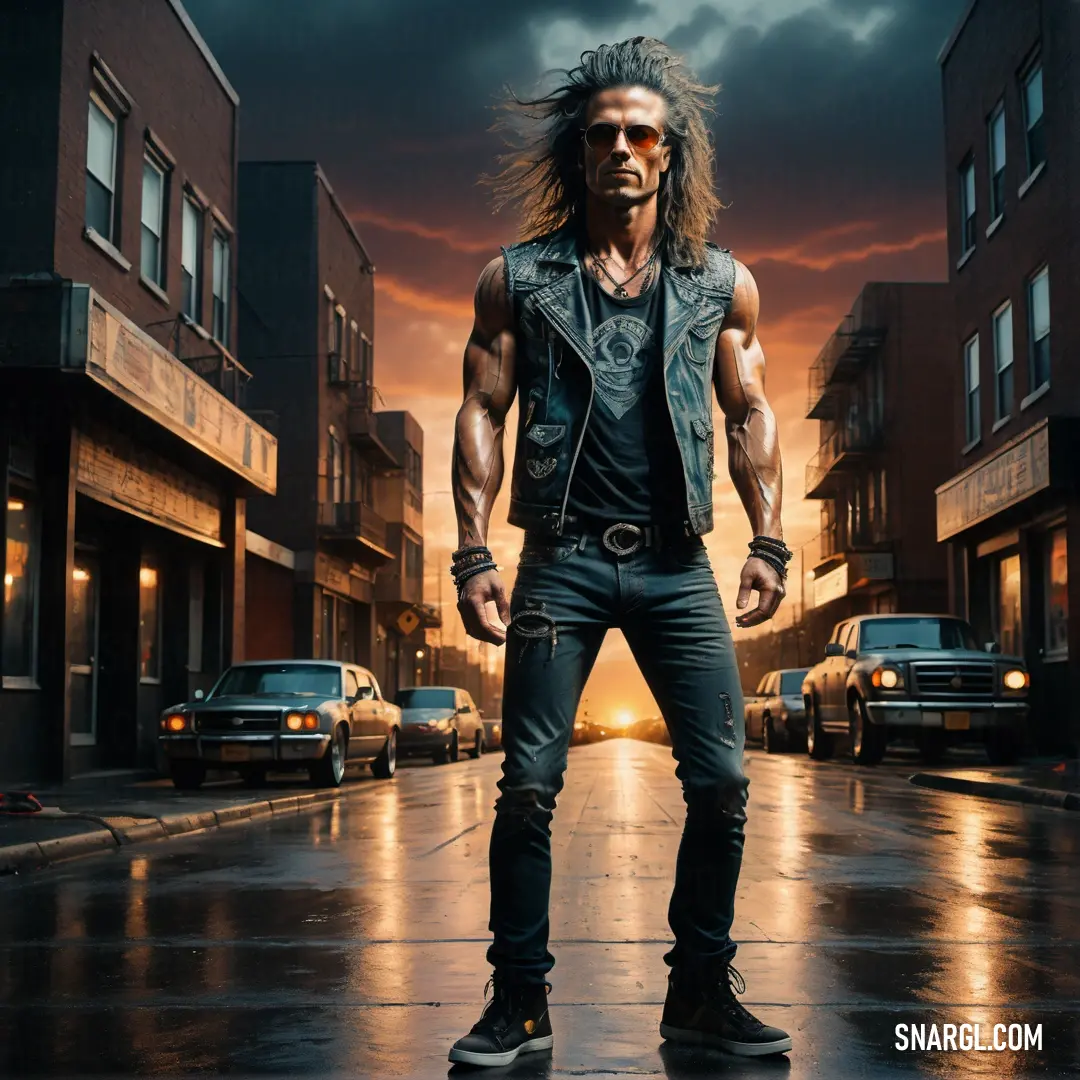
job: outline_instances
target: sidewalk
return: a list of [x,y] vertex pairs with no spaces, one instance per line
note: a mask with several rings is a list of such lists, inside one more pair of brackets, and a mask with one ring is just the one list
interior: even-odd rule
[[178,792],[167,778],[139,779],[128,777],[114,782],[95,778],[57,786],[20,788],[34,792],[44,808],[40,813],[23,815],[0,814],[0,874],[28,872],[61,860],[127,845],[220,827],[230,823],[298,812],[333,801],[343,795],[343,789],[312,790],[300,782],[270,782],[265,788],[249,791],[233,780],[207,784],[199,792]]
[[1075,811],[1080,811],[1080,761],[1073,759],[1035,760],[1012,767],[960,769],[914,773],[909,782],[922,787],[998,800],[1022,803]]

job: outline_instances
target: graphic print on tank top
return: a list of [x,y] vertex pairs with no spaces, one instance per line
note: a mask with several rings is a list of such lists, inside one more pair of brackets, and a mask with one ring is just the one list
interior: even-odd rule
[[593,330],[595,387],[597,395],[616,419],[621,419],[639,400],[648,380],[649,368],[648,360],[655,336],[648,324],[630,314],[620,314],[610,318]]

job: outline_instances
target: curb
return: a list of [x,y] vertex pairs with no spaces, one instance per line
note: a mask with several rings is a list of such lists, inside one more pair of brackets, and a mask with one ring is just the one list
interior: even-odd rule
[[0,848],[0,875],[25,872],[45,867],[53,863],[124,846],[205,831],[233,824],[284,815],[304,812],[348,796],[337,790],[299,794],[219,809],[169,815],[129,826],[102,828],[79,834]]
[[1072,811],[1080,811],[1080,794],[992,781],[977,781],[961,777],[929,773],[915,773],[908,779],[914,785],[936,790],[969,795],[1000,801],[1005,801]]

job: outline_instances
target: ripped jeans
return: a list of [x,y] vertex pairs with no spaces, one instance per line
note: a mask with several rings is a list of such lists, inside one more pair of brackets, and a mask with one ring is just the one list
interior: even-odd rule
[[590,535],[535,543],[527,536],[512,599],[506,646],[503,715],[504,759],[490,847],[490,964],[507,980],[542,983],[555,962],[548,948],[551,871],[550,826],[566,768],[569,744],[581,694],[608,627],[620,627],[668,725],[687,810],[667,919],[676,940],[664,961],[689,975],[700,976],[722,967],[736,954],[730,933],[743,848],[747,781],[743,773],[743,701],[732,638],[707,553],[699,537],[676,541],[673,546],[616,557]]

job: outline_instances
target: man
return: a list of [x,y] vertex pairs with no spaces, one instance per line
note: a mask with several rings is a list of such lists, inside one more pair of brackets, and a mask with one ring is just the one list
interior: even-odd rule
[[[771,618],[781,599],[789,552],[781,538],[781,467],[774,417],[764,395],[764,358],[756,333],[759,296],[747,268],[704,239],[720,205],[712,187],[713,159],[703,114],[715,89],[695,83],[663,42],[637,38],[586,53],[556,92],[518,107],[538,111],[548,124],[529,155],[517,155],[498,181],[502,197],[524,201],[526,241],[505,249],[481,274],[464,366],[465,399],[457,418],[452,476],[461,542],[452,564],[463,622],[471,637],[506,645],[503,713],[505,757],[490,848],[493,995],[474,1029],[454,1045],[449,1060],[474,1065],[506,1065],[522,1052],[547,1049],[554,1043],[547,1008],[551,822],[580,695],[608,627],[620,627],[667,721],[688,810],[668,916],[676,944],[664,957],[671,970],[660,1033],[669,1040],[714,1045],[749,1056],[790,1050],[787,1033],[758,1022],[734,997],[743,987],[729,933],[743,845],[747,781],[742,772],[743,707],[731,635],[701,536],[712,528],[713,433],[711,400],[715,393],[725,417],[730,475],[745,507],[753,536],[736,603],[743,610],[756,590],[759,604],[736,620],[747,628]],[[516,396],[520,413],[508,520],[526,530],[513,598],[508,601],[486,538],[493,503],[502,481],[504,424]]]

